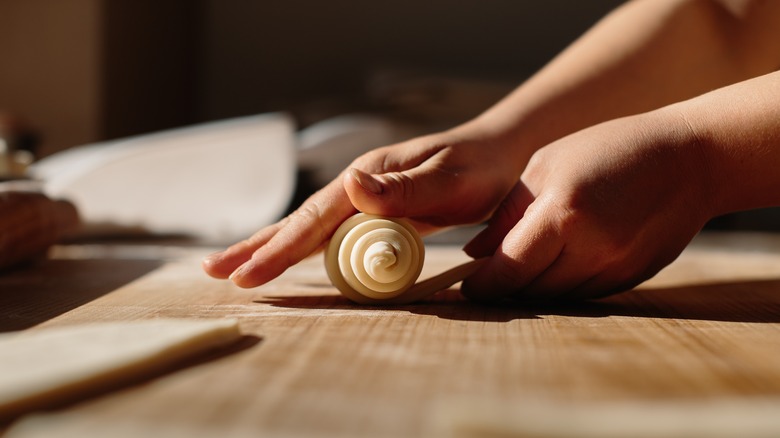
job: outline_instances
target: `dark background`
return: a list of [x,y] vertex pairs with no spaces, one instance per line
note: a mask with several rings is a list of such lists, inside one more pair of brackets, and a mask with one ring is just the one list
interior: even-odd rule
[[41,130],[44,154],[79,144],[227,117],[320,105],[335,111],[365,104],[367,83],[390,72],[403,72],[404,77],[429,74],[517,85],[615,6],[621,0],[466,0],[378,0],[296,0],[274,1],[221,0],[0,0],[0,110],[20,115]]
[[[280,110],[292,112],[301,127],[329,116],[359,111],[398,110],[420,117],[427,115],[441,128],[477,114],[531,74],[623,0],[329,0],[67,0],[0,0],[0,116],[11,115],[38,132],[40,157],[77,145],[223,118]],[[779,229],[780,215],[776,209],[755,214],[731,216],[715,221],[717,227]]]

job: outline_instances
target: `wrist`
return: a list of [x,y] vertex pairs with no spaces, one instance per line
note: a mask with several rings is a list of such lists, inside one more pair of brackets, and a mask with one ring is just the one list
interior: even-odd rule
[[467,143],[475,147],[491,149],[492,158],[506,165],[510,165],[515,175],[515,179],[519,178],[536,149],[531,147],[522,135],[518,135],[516,128],[489,118],[478,117],[453,128],[443,134],[459,143]]
[[744,210],[780,205],[780,177],[776,171],[780,166],[780,126],[777,122],[780,111],[780,71],[722,88],[678,104],[668,107],[667,111],[676,111],[687,123],[709,171],[709,191],[713,216]]
[[691,210],[703,216],[703,220],[707,220],[724,213],[722,204],[724,187],[722,178],[715,178],[718,158],[712,147],[712,143],[701,129],[699,121],[683,104],[674,104],[639,116],[654,120],[657,129],[666,133],[666,139],[664,143],[673,153],[674,165],[679,176],[679,190],[687,192]]

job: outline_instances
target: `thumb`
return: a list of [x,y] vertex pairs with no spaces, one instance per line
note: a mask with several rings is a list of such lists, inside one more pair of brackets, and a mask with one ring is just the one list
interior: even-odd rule
[[459,196],[459,183],[457,175],[427,166],[419,166],[409,170],[376,174],[370,174],[353,167],[345,174],[343,184],[352,204],[359,210],[366,213],[396,217],[446,216],[461,207],[466,200]]

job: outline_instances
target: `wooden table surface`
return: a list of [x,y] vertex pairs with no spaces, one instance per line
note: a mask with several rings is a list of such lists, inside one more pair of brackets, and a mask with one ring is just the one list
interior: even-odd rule
[[[238,318],[245,338],[233,348],[188,363],[153,378],[13,423],[4,433],[10,436],[343,436],[400,437],[434,435],[475,412],[489,410],[493,416],[522,417],[524,406],[555,406],[580,407],[763,400],[780,400],[780,236],[765,234],[705,234],[698,237],[676,262],[634,291],[596,302],[557,307],[539,307],[516,304],[486,306],[469,303],[454,290],[443,292],[424,303],[392,308],[357,307],[340,296],[327,280],[320,256],[306,260],[272,283],[253,290],[241,290],[224,281],[211,280],[200,271],[199,260],[210,248],[164,245],[76,245],[56,247],[50,260],[0,275],[0,331],[24,330],[101,321],[122,321],[163,317],[186,318]],[[455,247],[429,247],[424,277],[466,260]]]

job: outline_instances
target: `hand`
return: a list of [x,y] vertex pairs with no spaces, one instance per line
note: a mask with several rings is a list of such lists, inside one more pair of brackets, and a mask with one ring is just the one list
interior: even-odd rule
[[0,189],[0,270],[17,266],[45,253],[49,247],[77,230],[80,224],[78,214],[74,205],[67,201],[51,199],[45,195],[39,192],[4,190]]
[[463,292],[474,299],[495,299],[513,295],[526,298],[590,298],[627,290],[653,275],[674,260],[710,217],[709,180],[699,146],[681,116],[658,111],[651,113],[607,122],[568,136],[537,151],[517,184],[490,221],[488,228],[467,245],[466,250],[472,257],[491,256],[490,261],[463,283]]
[[507,148],[504,140],[472,127],[461,128],[374,150],[358,158],[335,180],[309,198],[293,213],[279,222],[261,230],[251,237],[205,259],[202,265],[205,271],[215,278],[229,278],[240,287],[253,287],[266,283],[309,255],[321,249],[340,224],[357,211],[395,217],[408,217],[421,233],[445,226],[483,221],[489,217],[516,182],[522,169],[522,163],[511,155],[513,148]]

